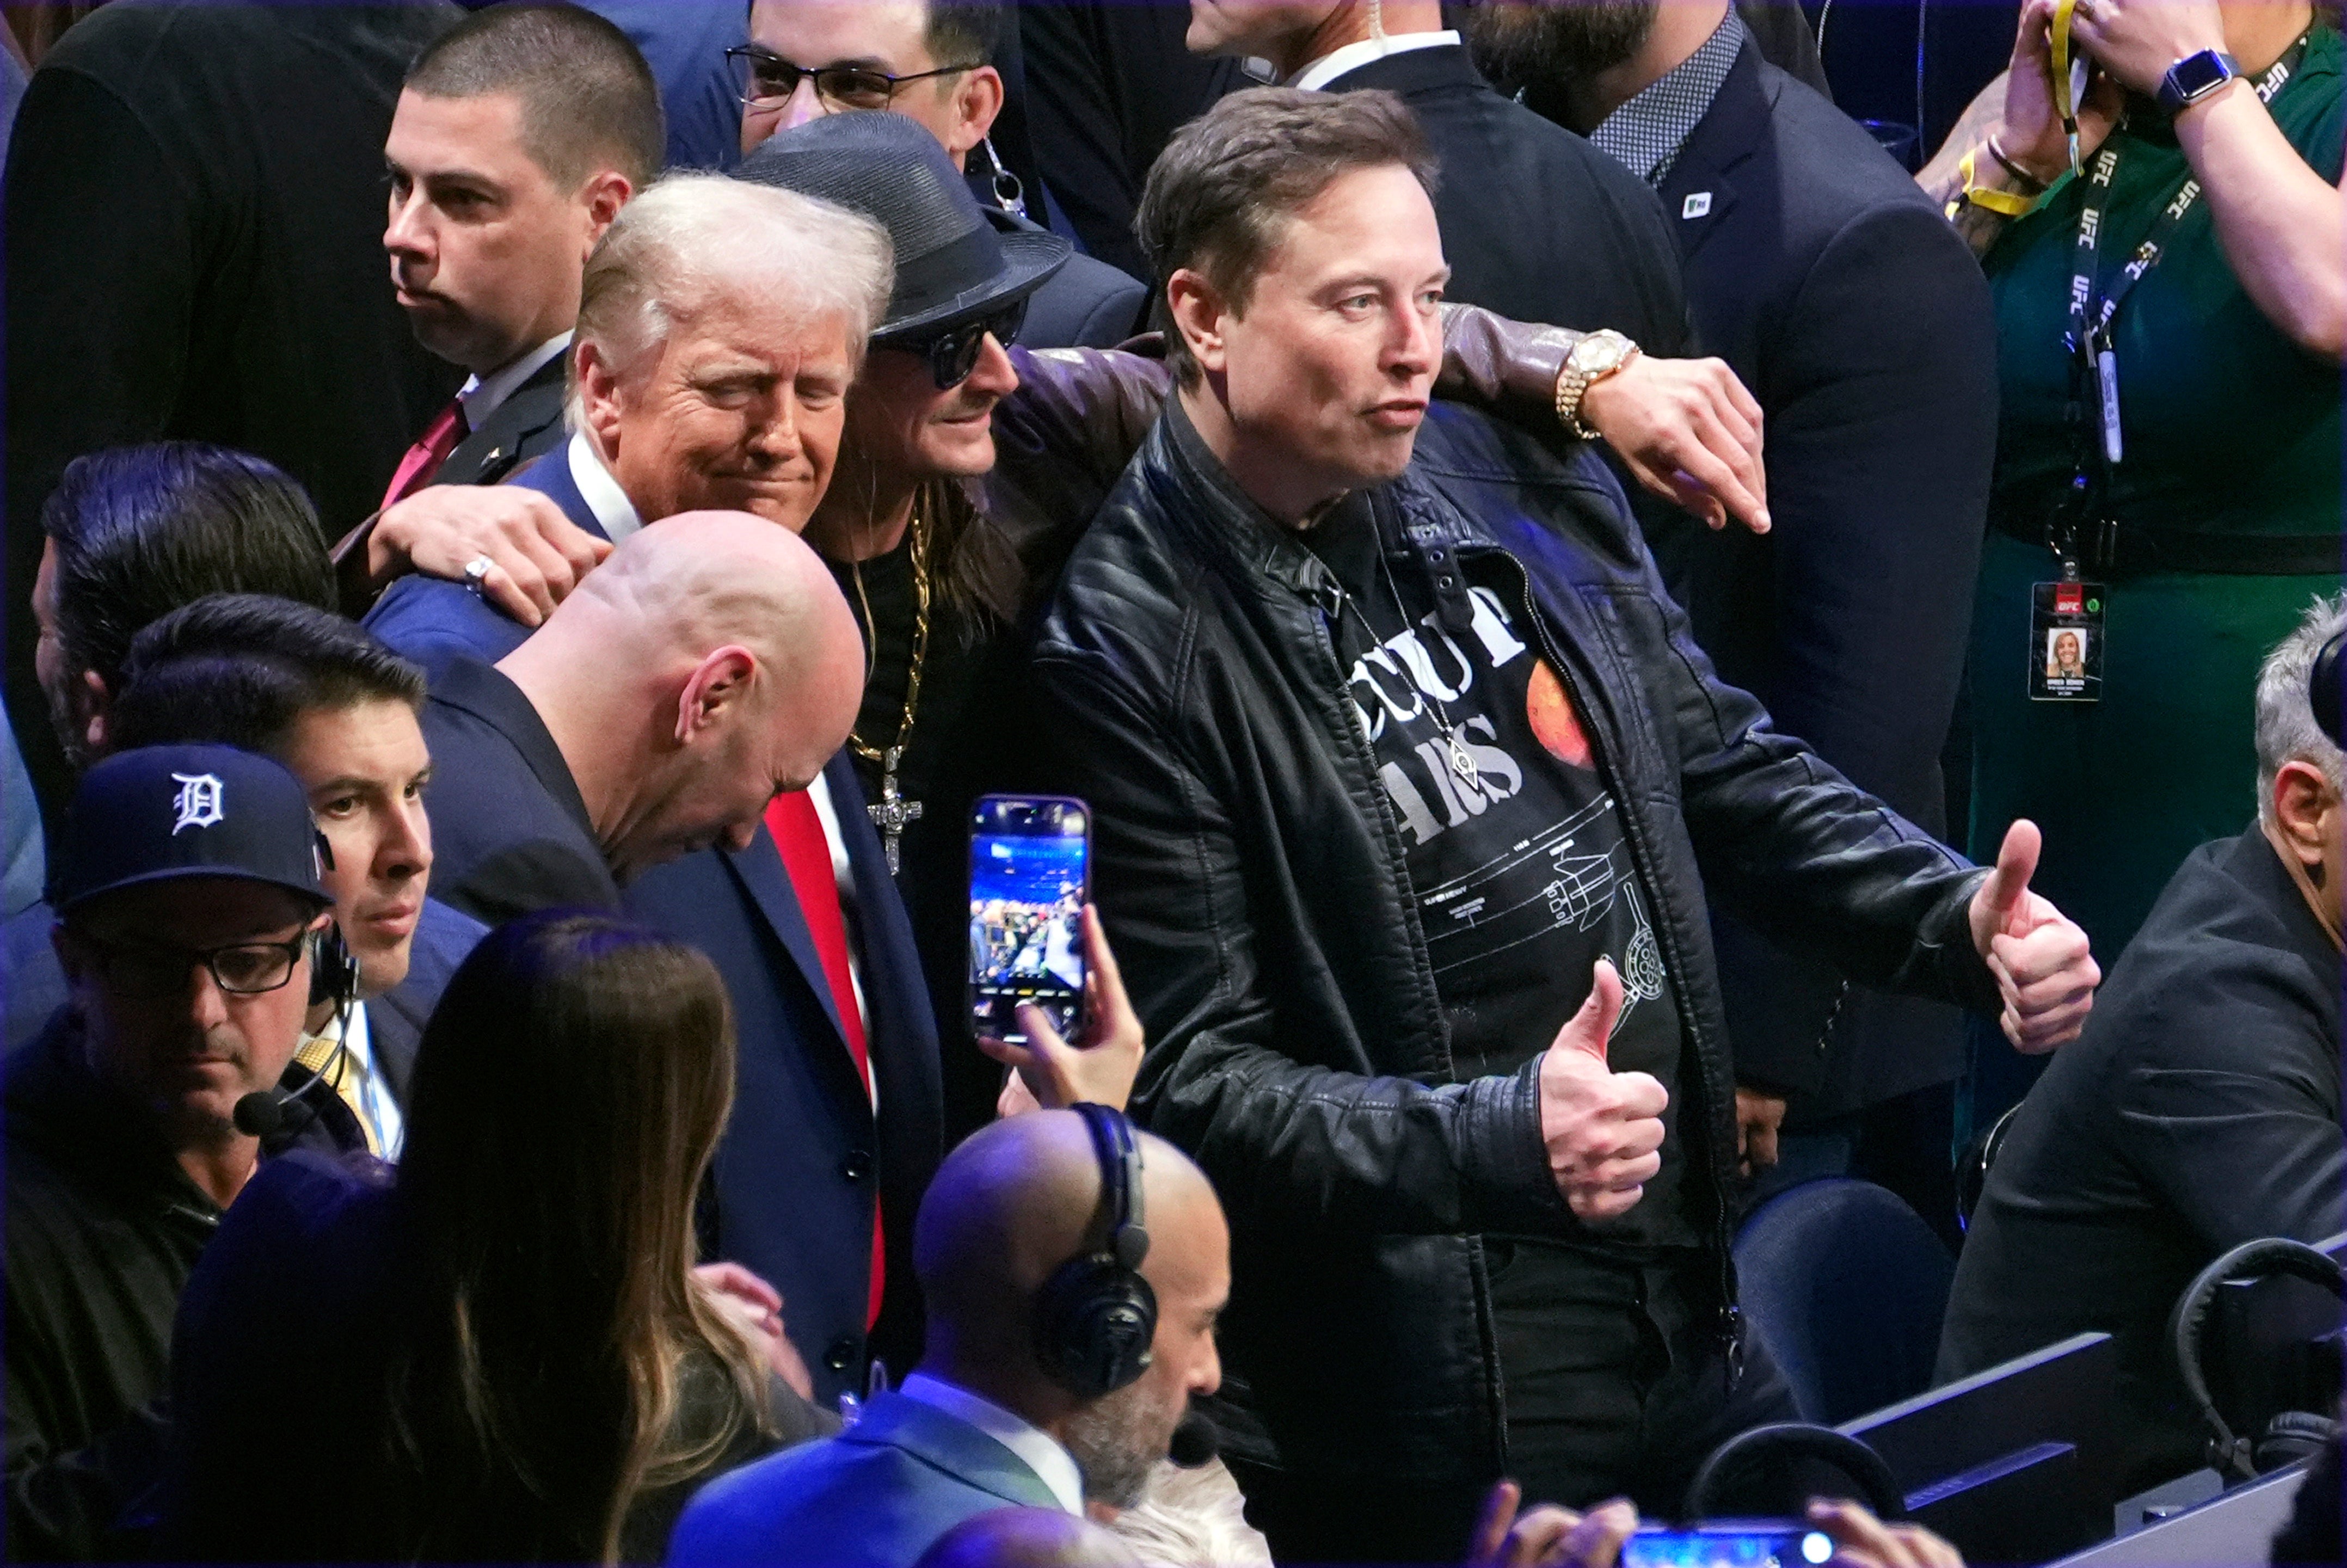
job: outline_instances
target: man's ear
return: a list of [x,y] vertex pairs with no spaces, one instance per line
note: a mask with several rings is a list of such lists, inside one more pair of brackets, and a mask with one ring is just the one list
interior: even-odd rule
[[103,755],[106,746],[111,696],[104,679],[96,671],[84,671],[78,682],[69,688],[70,699],[75,704],[73,719],[91,756]]
[[635,191],[631,181],[617,170],[605,169],[589,177],[578,194],[587,220],[581,263]]
[[981,66],[953,78],[954,126],[946,149],[958,168],[961,166],[968,153],[990,133],[990,128],[1002,108],[1006,92],[999,73],[993,66]]
[[573,346],[573,372],[588,431],[607,461],[616,458],[620,418],[619,368],[610,361],[600,343],[581,338]]
[[682,747],[717,725],[729,710],[744,701],[758,670],[755,657],[743,647],[728,644],[707,654],[688,675],[679,696],[674,740]]
[[2277,769],[2272,794],[2272,818],[2280,836],[2301,865],[2319,869],[2322,865],[2328,817],[2342,808],[2340,796],[2321,770],[2305,759],[2292,759]]
[[1221,294],[1201,272],[1185,268],[1175,270],[1166,284],[1166,301],[1174,329],[1179,333],[1201,368],[1209,375],[1219,375],[1227,367],[1223,328],[1229,313]]

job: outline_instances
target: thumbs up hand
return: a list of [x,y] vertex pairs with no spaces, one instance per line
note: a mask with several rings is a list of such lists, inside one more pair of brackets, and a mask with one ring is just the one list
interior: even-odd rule
[[1623,985],[1612,963],[1600,958],[1594,968],[1592,991],[1581,1009],[1563,1026],[1544,1056],[1540,1075],[1542,1130],[1553,1177],[1574,1214],[1585,1221],[1610,1219],[1628,1212],[1641,1198],[1644,1183],[1658,1173],[1668,1091],[1649,1073],[1612,1071],[1607,1061],[1607,1041],[1622,1009]]
[[1994,871],[1974,895],[1968,915],[1974,944],[1998,982],[2004,1003],[2001,1024],[2009,1040],[2024,1054],[2043,1054],[2079,1036],[2101,978],[2086,933],[2045,898],[2029,889],[2043,845],[2038,828],[2026,819],[2014,821],[2004,840]]

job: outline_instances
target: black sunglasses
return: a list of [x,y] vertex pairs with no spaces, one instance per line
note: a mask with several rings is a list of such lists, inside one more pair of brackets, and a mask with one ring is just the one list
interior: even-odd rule
[[794,95],[802,78],[813,77],[819,99],[832,109],[865,110],[888,108],[897,89],[904,84],[979,68],[975,64],[958,65],[897,77],[870,67],[835,66],[813,68],[801,67],[753,44],[727,48],[725,56],[738,98],[750,109],[764,111],[779,108]]
[[1023,297],[994,313],[949,327],[927,341],[903,345],[905,351],[924,356],[938,390],[951,389],[968,379],[973,373],[989,334],[1006,347],[1015,341],[1026,313],[1027,299]]

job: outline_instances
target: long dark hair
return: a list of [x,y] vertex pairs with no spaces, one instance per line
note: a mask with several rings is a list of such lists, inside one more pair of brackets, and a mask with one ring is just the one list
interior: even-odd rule
[[[766,1378],[753,1350],[709,1307],[692,1284],[694,1200],[732,1106],[735,1046],[725,989],[700,953],[609,917],[554,912],[518,920],[488,936],[453,978],[420,1043],[397,1190],[410,1223],[417,1307],[392,1363],[387,1548],[407,1559],[614,1561],[629,1506],[643,1491],[691,1476],[766,1415]],[[726,1416],[679,1435],[679,1388],[689,1358],[723,1367],[733,1395]]]

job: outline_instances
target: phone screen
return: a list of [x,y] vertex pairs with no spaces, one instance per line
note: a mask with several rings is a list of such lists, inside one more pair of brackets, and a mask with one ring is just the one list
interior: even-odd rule
[[1683,1531],[1640,1529],[1625,1541],[1619,1560],[1622,1568],[1806,1568],[1829,1562],[1836,1550],[1830,1538],[1797,1522],[1753,1522],[1748,1524],[1716,1524]]
[[1089,809],[1071,798],[989,795],[976,803],[971,824],[969,976],[973,1019],[978,1034],[1024,1043],[1015,1009],[1027,1000],[1040,1006],[1063,1037],[1071,1037],[1081,1029],[1085,968],[1081,910],[1089,896]]

